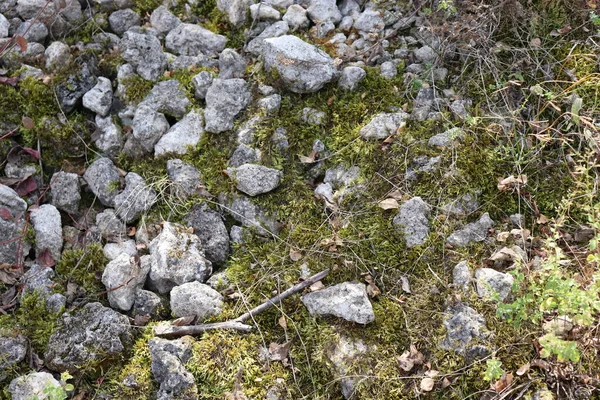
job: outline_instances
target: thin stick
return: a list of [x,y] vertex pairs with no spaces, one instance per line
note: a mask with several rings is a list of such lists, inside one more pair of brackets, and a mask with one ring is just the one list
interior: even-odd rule
[[179,337],[187,335],[194,335],[202,333],[209,330],[220,329],[228,329],[246,332],[251,331],[253,327],[242,323],[260,313],[276,305],[288,297],[301,291],[324,278],[330,272],[329,268],[316,274],[297,284],[278,295],[272,298],[237,318],[232,320],[218,323],[183,326],[159,326],[155,327],[154,332],[156,336],[171,337]]

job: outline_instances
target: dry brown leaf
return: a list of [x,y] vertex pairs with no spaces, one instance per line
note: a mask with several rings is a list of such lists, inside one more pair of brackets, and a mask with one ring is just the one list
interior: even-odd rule
[[278,324],[284,329],[287,329],[287,324],[285,316],[281,316],[278,320]]
[[436,370],[430,370],[426,372],[425,371],[425,375],[429,377],[434,378],[438,376],[439,376],[440,372]]
[[314,292],[320,290],[324,288],[324,284],[320,281],[316,281],[318,282],[313,283],[309,288],[311,292]]
[[524,239],[528,239],[529,238],[531,234],[529,230],[527,229],[514,229],[509,232],[515,237],[519,237]]
[[406,293],[411,293],[410,284],[408,280],[405,276],[402,276],[401,279],[401,286],[402,290]]
[[300,154],[296,155],[298,156],[301,163],[306,164],[311,164],[316,162],[316,157],[317,153],[313,152],[308,156],[305,156]]
[[191,315],[193,316],[185,316],[174,320],[171,324],[174,326],[185,326],[189,325],[194,321],[195,317],[195,316]]
[[13,284],[17,283],[22,274],[22,270],[19,268],[14,268],[9,264],[3,263],[5,264],[0,264],[0,281],[9,285],[13,285]]
[[421,365],[423,362],[423,357],[422,353],[418,351],[414,345],[411,345],[409,350],[405,351],[397,360],[400,368],[407,372],[411,371],[415,365]]
[[289,354],[289,351],[291,347],[292,341],[289,341],[283,344],[271,343],[269,346],[269,356],[270,360],[275,361],[283,361],[287,359]]
[[495,391],[499,393],[511,385],[514,378],[512,374],[503,374],[503,376],[496,382],[495,382],[493,386]]
[[504,247],[496,252],[488,259],[495,262],[507,262],[514,261],[520,258],[518,254],[513,250],[512,249],[507,247]]
[[420,385],[420,389],[425,392],[428,392],[432,390],[434,386],[435,382],[434,379],[433,379],[429,377],[425,377],[421,382]]
[[443,378],[441,385],[442,389],[444,389],[450,386],[451,384],[450,380],[446,377]]
[[402,192],[401,192],[398,190],[394,190],[394,191],[388,194],[388,198],[392,198],[398,200],[402,200],[403,196]]
[[496,240],[500,242],[505,242],[508,238],[510,236],[510,232],[501,232],[497,234]]
[[302,257],[302,253],[296,250],[291,249],[289,253],[290,259],[295,262],[300,260]]
[[33,129],[35,126],[35,124],[32,118],[25,116],[22,119],[22,125],[27,129]]
[[512,175],[506,178],[499,178],[497,187],[501,191],[506,191],[512,189],[519,189],[523,186],[527,185],[527,175],[520,175],[516,177]]
[[377,286],[374,281],[373,277],[369,274],[362,275],[368,284],[366,290],[367,288],[367,293],[369,297],[375,297],[381,295],[381,291]]
[[542,214],[540,214],[536,221],[539,224],[545,224],[549,222],[549,218]]
[[533,48],[540,48],[542,44],[542,42],[540,38],[535,38],[530,41],[530,47]]
[[525,374],[529,371],[530,367],[530,365],[531,364],[527,363],[522,366],[516,371],[517,376],[521,376]]
[[87,393],[85,391],[81,391],[83,392],[80,392],[71,399],[73,400],[84,400]]
[[379,203],[378,206],[383,209],[386,210],[392,209],[396,209],[400,207],[398,202],[396,199],[392,198],[387,198]]
[[15,41],[19,47],[21,51],[21,52],[25,52],[27,48],[27,41],[23,36],[17,35],[15,37]]

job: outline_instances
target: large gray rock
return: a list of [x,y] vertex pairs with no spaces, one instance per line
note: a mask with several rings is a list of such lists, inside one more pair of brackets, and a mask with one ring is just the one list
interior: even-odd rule
[[409,117],[407,113],[401,111],[394,113],[382,113],[378,114],[366,125],[361,129],[360,134],[364,139],[384,139],[396,133],[397,129],[405,124]]
[[229,177],[236,182],[236,188],[249,196],[255,196],[266,193],[276,189],[279,185],[283,175],[281,171],[256,164],[243,164],[241,166],[227,169]]
[[90,189],[102,204],[109,207],[114,207],[114,198],[118,195],[120,186],[120,175],[118,170],[109,158],[100,158],[92,163],[86,170],[83,176]]
[[111,108],[113,96],[111,80],[103,77],[98,77],[97,84],[83,96],[83,106],[103,117],[107,116]]
[[152,152],[155,145],[159,140],[169,129],[169,123],[164,115],[141,103],[140,106],[136,109],[132,126],[132,134],[133,140],[130,142],[137,146],[146,153]]
[[196,281],[202,282],[206,281],[212,272],[212,263],[205,258],[201,241],[196,235],[188,232],[184,226],[165,222],[161,233],[150,243],[149,248],[151,259],[151,267],[149,275],[149,283],[151,287],[160,293],[168,293],[174,287],[187,282]]
[[205,130],[214,133],[220,133],[232,129],[236,116],[250,104],[252,97],[247,82],[242,79],[215,79],[206,94],[206,107],[204,115],[206,121]]
[[150,263],[142,263],[138,257],[134,257],[124,253],[119,256],[107,264],[102,276],[102,283],[106,286],[108,300],[111,307],[125,311],[129,311],[134,304],[136,291],[142,288],[144,284],[150,268]]
[[345,67],[342,71],[338,84],[339,87],[345,90],[352,91],[356,90],[360,82],[366,77],[366,73],[363,68],[350,66],[349,67]]
[[457,127],[448,130],[442,133],[432,136],[428,141],[428,145],[432,147],[449,147],[453,145],[456,140],[462,139],[465,135],[464,129]]
[[443,323],[446,330],[446,337],[439,346],[443,349],[456,352],[458,354],[464,354],[471,345],[474,340],[483,339],[487,338],[489,334],[486,329],[484,318],[473,309],[465,304],[459,303],[459,304],[451,306],[446,310],[446,317]]
[[185,117],[170,128],[167,133],[162,136],[154,146],[155,156],[160,156],[167,153],[183,154],[187,153],[189,147],[195,148],[195,147],[201,139],[204,132],[204,123],[202,115],[195,111],[190,111]]
[[3,381],[13,368],[19,363],[24,360],[28,349],[27,339],[23,336],[0,336],[0,382]]
[[185,224],[193,228],[195,233],[200,239],[205,248],[206,258],[214,264],[222,264],[226,261],[229,254],[230,238],[222,216],[218,213],[210,209],[205,205],[195,205],[188,214],[185,219]]
[[447,242],[453,246],[458,247],[463,247],[473,242],[480,242],[486,239],[489,229],[494,225],[494,221],[490,218],[488,213],[484,213],[477,222],[469,223],[462,229],[456,231],[447,238]]
[[170,12],[166,6],[162,5],[153,11],[150,17],[150,24],[159,32],[165,34],[169,32],[180,24],[181,24],[181,20]]
[[338,8],[335,0],[311,0],[309,6],[307,10],[308,15],[315,24],[320,23],[327,22],[331,22],[335,24],[339,22],[342,17],[341,13]]
[[74,371],[82,367],[92,365],[108,359],[116,358],[131,345],[133,337],[132,329],[127,317],[99,303],[89,303],[72,313],[65,313],[56,332],[51,335],[44,358],[46,367],[58,372],[67,371]]
[[512,275],[507,273],[502,273],[490,268],[480,268],[475,271],[475,276],[477,291],[479,297],[490,299],[495,297],[497,295],[499,301],[502,301],[508,297],[511,292],[514,279]]
[[197,321],[201,321],[211,316],[217,315],[222,311],[223,305],[223,298],[221,294],[207,285],[196,281],[182,284],[173,288],[170,294],[170,303],[172,314],[176,317],[195,316]]
[[170,180],[174,183],[171,187],[171,193],[178,197],[187,197],[195,195],[200,195],[204,193],[203,188],[204,184],[201,179],[201,173],[193,166],[185,163],[179,159],[172,159],[167,162],[167,173]]
[[196,383],[193,375],[185,368],[185,364],[189,361],[192,355],[192,342],[188,336],[181,339],[171,340],[156,338],[151,339],[148,344],[151,360],[151,368],[154,379],[159,384],[158,399],[192,399],[197,398],[197,392]]
[[131,9],[127,8],[126,9],[118,10],[110,14],[108,19],[111,30],[117,35],[121,35],[126,32],[129,28],[140,25],[140,18],[138,14]]
[[119,47],[123,51],[122,55],[123,59],[135,67],[138,74],[144,79],[154,81],[162,76],[167,67],[167,57],[163,51],[160,41],[157,37],[149,33],[139,33],[130,30],[124,33],[121,41]]
[[368,298],[365,285],[361,283],[351,282],[344,282],[318,291],[305,294],[301,299],[311,315],[323,315],[340,317],[348,321],[355,322],[361,324],[367,324],[374,321],[375,317],[372,306]]
[[393,225],[398,228],[403,232],[407,247],[412,247],[423,244],[426,240],[429,234],[430,227],[428,218],[430,213],[431,207],[419,197],[414,197],[404,203],[400,208],[399,212],[393,220]]
[[55,379],[49,372],[37,372],[18,377],[12,380],[8,388],[13,400],[49,399],[46,394],[48,390],[54,389],[58,390],[62,389],[60,382]]
[[52,204],[59,209],[68,213],[75,214],[79,211],[79,205],[81,198],[80,192],[79,177],[77,174],[60,171],[52,175],[50,182],[51,195],[52,199]]
[[49,33],[47,27],[41,22],[35,20],[35,19],[31,19],[21,23],[16,30],[15,34],[23,37],[30,43],[34,42],[43,44]]
[[149,210],[152,205],[157,201],[157,193],[150,187],[146,183],[142,177],[135,173],[129,172],[125,178],[125,189],[114,198],[114,202],[116,214],[125,222],[130,222],[135,220],[140,217],[143,213]]
[[185,55],[191,55],[195,56],[201,53],[208,56],[216,56],[224,49],[227,40],[225,36],[220,35],[195,24],[181,23],[167,34],[165,41],[165,47],[170,51],[176,54]]
[[103,117],[97,114],[95,118],[96,127],[96,131],[92,136],[95,145],[101,152],[110,157],[114,157],[118,155],[123,145],[123,137],[120,128],[116,125],[111,116]]
[[56,207],[50,204],[44,204],[31,210],[30,218],[34,229],[36,238],[35,242],[36,256],[39,257],[45,249],[49,251],[54,260],[59,260],[62,250],[63,242],[61,217],[59,212]]
[[367,354],[369,349],[360,339],[354,340],[345,336],[341,336],[338,341],[329,346],[326,352],[326,356],[330,363],[334,366],[336,374],[340,381],[342,394],[345,399],[349,399],[353,398],[356,384],[359,380],[356,376],[356,371],[352,369],[356,364],[359,359]]
[[156,83],[148,95],[140,104],[140,106],[146,106],[154,110],[173,117],[180,119],[184,117],[191,105],[189,100],[186,95],[185,89],[181,85],[179,81],[175,80],[169,80]]
[[317,91],[337,77],[337,71],[333,63],[333,59],[325,52],[295,36],[287,35],[275,38],[265,39],[263,52],[264,58],[264,67],[266,71],[275,70],[283,83],[288,90],[298,93],[312,93]]
[[224,49],[219,56],[219,78],[222,79],[243,78],[247,64],[245,58],[232,49]]

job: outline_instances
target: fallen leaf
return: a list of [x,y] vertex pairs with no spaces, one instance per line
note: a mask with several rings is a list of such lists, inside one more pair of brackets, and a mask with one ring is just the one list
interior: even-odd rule
[[558,29],[558,33],[562,35],[569,33],[572,29],[571,26],[567,25],[560,29]]
[[495,391],[499,393],[511,385],[514,378],[512,374],[503,374],[501,378],[496,382],[495,382],[493,386]]
[[314,151],[307,156],[305,156],[300,154],[296,155],[298,156],[301,163],[307,164],[311,164],[316,162],[318,153]]
[[365,274],[363,277],[368,284],[367,287],[367,293],[369,297],[375,297],[381,295],[381,291],[377,286],[374,281],[373,277],[369,274]]
[[269,346],[269,356],[270,360],[275,361],[283,361],[287,359],[289,354],[289,351],[291,347],[292,341],[289,341],[283,344],[271,343]]
[[281,316],[278,320],[279,325],[284,329],[287,329],[287,324],[285,316]]
[[395,190],[388,194],[388,198],[392,198],[398,200],[402,200],[403,198],[403,194],[402,192],[398,190]]
[[[430,370],[426,372],[425,371],[425,375],[429,377],[434,378],[438,376],[439,376],[440,372],[436,370]],[[430,367],[430,365],[428,362],[428,366]]]
[[187,326],[191,324],[197,316],[191,315],[190,316],[186,316],[176,319],[171,322],[171,325],[176,326]]
[[522,366],[516,371],[517,376],[521,376],[527,373],[530,369],[530,365],[531,364],[527,363]]
[[497,241],[501,242],[505,242],[508,238],[510,236],[510,232],[501,232],[497,234],[496,239]]
[[0,208],[0,218],[1,218],[7,221],[11,221],[13,218],[11,213],[10,210],[5,207],[1,207],[3,208]]
[[20,35],[16,35],[15,37],[15,41],[19,47],[21,51],[21,52],[25,52],[27,48],[27,41],[24,37]]
[[535,38],[530,41],[530,47],[533,48],[540,48],[542,44],[542,42],[540,38]]
[[526,186],[527,182],[527,175],[520,175],[516,177],[512,175],[506,178],[499,178],[497,186],[500,191],[506,191],[512,189],[519,189],[523,186]]
[[27,129],[32,129],[34,128],[35,124],[32,118],[25,116],[22,119],[22,125]]
[[302,257],[302,253],[296,250],[291,249],[289,253],[290,259],[295,262],[299,261]]
[[320,290],[324,288],[324,284],[320,281],[316,281],[318,282],[313,283],[309,288],[311,292],[314,292]]
[[511,235],[518,238],[519,237],[524,239],[528,239],[529,238],[531,234],[529,230],[525,229],[514,229],[510,231]]
[[26,153],[30,155],[35,159],[39,159],[40,155],[40,154],[38,151],[28,147],[22,147],[21,150]]
[[406,293],[411,293],[410,285],[408,280],[405,276],[401,276],[401,286],[402,290]]
[[536,221],[539,224],[545,224],[549,222],[549,220],[545,215],[541,214],[540,215]]
[[334,96],[330,97],[327,101],[327,103],[330,107],[336,99],[336,98],[337,97]]
[[417,350],[415,346],[411,344],[410,349],[404,352],[397,360],[400,368],[407,372],[411,371],[415,365],[421,365],[423,362],[423,357],[422,353]]
[[504,247],[496,252],[488,259],[495,262],[507,262],[514,261],[520,258],[518,254],[513,250],[512,249],[507,247]]
[[451,384],[450,380],[446,377],[443,378],[441,385],[442,389],[444,389],[450,386]]
[[20,197],[21,196],[25,196],[36,190],[38,187],[36,182],[35,181],[32,177],[29,177],[24,180],[16,185],[14,189]]
[[0,77],[0,85],[9,85],[15,87],[17,86],[18,78],[16,77],[9,78],[5,77]]
[[22,274],[22,270],[19,268],[14,268],[9,264],[0,264],[0,281],[9,285],[13,285],[13,284],[17,283]]
[[428,392],[432,390],[434,386],[435,383],[433,379],[429,377],[427,377],[423,379],[420,384],[420,389],[425,392]]
[[38,264],[42,267],[49,268],[53,267],[57,264],[56,263],[51,254],[49,250],[50,249],[44,248],[37,257],[36,260]]
[[135,236],[136,232],[136,227],[134,226],[132,226],[127,228],[127,236],[131,237]]
[[392,198],[387,198],[379,203],[378,206],[383,209],[386,210],[392,209],[396,209],[400,207],[398,202],[396,199]]

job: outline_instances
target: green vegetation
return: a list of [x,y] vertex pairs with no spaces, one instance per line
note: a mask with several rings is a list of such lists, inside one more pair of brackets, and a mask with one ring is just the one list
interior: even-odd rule
[[105,256],[101,244],[91,244],[81,249],[65,250],[57,264],[56,269],[57,275],[61,281],[60,283],[66,288],[68,282],[73,282],[80,286],[86,291],[87,295],[94,299],[104,299],[105,288],[101,281],[102,272],[108,261]]

